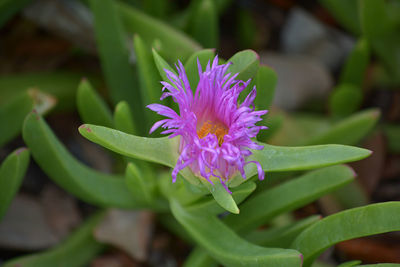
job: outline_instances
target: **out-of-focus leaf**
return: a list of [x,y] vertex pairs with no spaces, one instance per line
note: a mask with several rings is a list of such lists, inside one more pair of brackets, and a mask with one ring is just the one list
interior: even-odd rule
[[125,180],[120,176],[115,176],[95,171],[84,165],[75,159],[58,140],[46,123],[38,114],[32,112],[27,117],[24,123],[23,132],[23,137],[31,152],[34,159],[45,173],[59,185],[67,191],[88,203],[106,207],[139,208],[143,206],[131,193],[126,187]]
[[[134,67],[129,62],[129,57],[125,35],[115,3],[111,0],[105,0],[101,1],[95,0],[90,0],[89,3],[94,15],[95,32],[98,49],[102,67],[110,92],[114,104],[123,100],[127,101],[132,108],[133,115],[138,117],[134,122],[138,124],[145,122],[142,115],[144,112],[144,106],[141,100],[141,95],[138,86],[139,85]],[[141,134],[145,134],[144,127],[137,127]]]
[[347,116],[359,109],[362,103],[363,95],[361,88],[355,85],[347,83],[343,83],[336,87],[330,97],[329,101],[330,106],[330,110],[332,114],[338,117],[342,117]]
[[273,100],[275,91],[275,87],[277,82],[277,75],[275,71],[269,67],[265,65],[261,65],[258,69],[257,73],[255,77],[255,83],[257,90],[257,96],[255,99],[255,104],[258,110],[267,110],[270,106]]
[[149,16],[134,8],[120,1],[117,2],[118,9],[125,26],[126,30],[132,34],[135,33],[139,34],[147,43],[151,44],[155,39],[159,39],[162,43],[163,49],[172,61],[179,59],[183,60],[189,57],[193,53],[202,48],[199,44],[185,34],[173,28],[167,24],[161,21]]
[[29,163],[29,151],[25,148],[19,148],[13,152],[1,163],[0,170],[0,220],[6,212],[14,196],[18,190],[23,179],[27,168]]
[[186,259],[183,265],[183,267],[215,267],[219,266],[218,262],[217,262],[211,257],[208,254],[203,248],[197,247],[195,248],[194,248]]
[[154,181],[152,176],[144,177],[142,172],[141,174],[140,170],[132,163],[129,163],[127,166],[125,176],[127,186],[130,191],[139,199],[144,199],[147,203],[151,203],[153,199],[153,192]]
[[1,127],[0,138],[0,147],[20,133],[22,128],[23,122],[27,114],[34,109],[41,114],[45,113],[54,106],[56,102],[54,98],[35,89],[31,89],[21,93],[17,97],[12,97],[9,101],[5,103],[0,106],[0,123]]
[[361,267],[400,267],[400,264],[396,263],[380,263],[376,264],[370,264],[360,265],[356,265],[356,267],[360,266]]
[[[134,35],[134,47],[137,60],[137,67],[138,69],[140,86],[142,98],[142,105],[146,106],[150,104],[159,102],[161,94],[161,85],[159,81],[159,75],[158,70],[154,62],[153,56],[150,49],[144,42],[139,35]],[[156,122],[157,114],[147,108],[144,114],[148,119],[146,120],[149,122],[146,128],[149,129],[152,124]]]
[[174,69],[159,55],[155,49],[152,50],[153,54],[154,60],[160,75],[161,76],[163,81],[169,81],[169,80],[164,70],[166,69],[177,75]]
[[191,88],[194,93],[196,89],[199,81],[199,73],[197,61],[198,59],[203,69],[205,65],[206,66],[209,61],[213,62],[212,61],[215,56],[215,50],[213,49],[205,49],[196,52],[189,57],[184,66],[188,79]]
[[143,9],[145,12],[153,17],[160,18],[164,18],[166,17],[168,13],[169,7],[172,3],[168,1],[162,0],[143,0],[145,1],[141,1]]
[[285,183],[268,190],[260,192],[249,199],[240,206],[242,212],[238,215],[229,215],[225,218],[225,222],[235,230],[240,232],[252,230],[265,223],[273,217],[283,213],[291,211],[313,201],[326,194],[352,181],[354,177],[354,173],[352,169],[346,166],[338,165],[310,172],[298,178]]
[[386,125],[384,128],[384,132],[386,136],[388,143],[388,147],[391,152],[396,153],[400,153],[400,126],[396,125]]
[[[4,75],[0,76],[0,105],[9,101],[14,97],[29,88],[36,88],[43,92],[54,96],[58,102],[54,110],[57,111],[66,111],[75,109],[77,86],[82,78],[82,74],[77,72],[53,71],[55,72],[46,72],[28,73],[8,75]],[[94,87],[100,87],[100,81],[97,76],[89,75],[86,77],[91,80]]]
[[[314,146],[292,147],[275,146],[259,143],[264,146],[264,150],[254,150],[252,155],[248,157],[247,161],[257,161],[261,164],[262,168],[265,172],[291,171],[298,170],[305,170],[328,166],[355,161],[368,157],[371,153],[371,151],[362,148],[340,145],[320,145]],[[246,177],[251,177],[258,173],[255,164],[249,164],[245,166]],[[230,186],[234,187],[243,182],[244,179],[239,175],[237,175],[230,180]]]
[[320,3],[331,12],[331,13],[346,29],[350,31],[354,34],[358,35],[361,31],[357,1],[339,0],[320,0]]
[[192,14],[192,18],[190,20],[190,32],[193,37],[205,48],[217,48],[218,46],[219,31],[218,18],[218,14],[213,0],[202,0]]
[[113,127],[113,121],[111,112],[108,106],[92,87],[88,80],[83,79],[79,85],[78,89],[77,98],[77,106],[79,114],[83,122],[97,124],[109,127]]
[[132,113],[128,104],[126,101],[121,101],[116,105],[114,113],[114,119],[113,117],[115,127],[117,130],[131,134],[137,134],[137,132],[133,123]]
[[347,240],[371,235],[400,230],[400,202],[388,202],[384,203],[373,204],[366,206],[343,211],[327,217],[309,227],[300,234],[293,243],[291,247],[302,252],[304,256],[304,266],[310,266],[314,259],[327,248],[337,243]]
[[332,143],[337,143],[347,145],[355,145],[361,141],[372,129],[376,124],[380,116],[380,111],[377,109],[371,109],[362,111],[340,121],[327,130],[320,133],[301,143],[307,145],[327,144]]
[[4,0],[0,2],[0,28],[16,13],[21,9],[31,2],[31,0]]
[[230,73],[229,72],[233,74],[240,73],[237,77],[238,80],[241,80],[246,81],[251,78],[255,76],[258,70],[259,66],[259,57],[257,53],[255,51],[251,50],[244,50],[237,53],[231,57],[228,61],[229,62],[234,63],[228,68],[227,72]]
[[218,179],[213,179],[213,185],[204,179],[201,179],[201,181],[205,187],[209,190],[212,195],[217,203],[222,207],[228,211],[232,213],[238,214],[239,213],[239,209],[233,197],[224,187],[219,181]]
[[365,74],[369,61],[370,54],[370,50],[368,42],[366,39],[360,39],[355,46],[353,50],[349,56],[343,69],[340,76],[340,83],[347,83],[352,84],[361,88],[362,87]]
[[226,226],[214,216],[204,216],[204,214],[190,213],[185,210],[177,201],[172,199],[171,202],[171,210],[176,219],[182,224],[192,237],[216,259],[224,265],[233,266],[285,266],[301,266],[301,256],[297,251],[291,250],[271,248],[264,248],[250,243],[236,235],[231,229]]
[[[363,34],[369,42],[375,52],[384,64],[391,79],[399,81],[400,79],[400,36],[398,28],[394,21],[391,19],[389,9],[390,11],[392,5],[390,1],[380,0],[359,0],[358,2],[360,10],[361,25]],[[376,18],[379,18],[379,23],[376,23]]]
[[261,130],[257,136],[257,140],[262,142],[266,142],[267,141],[277,133],[279,132],[285,119],[283,114],[275,113],[274,114],[270,114],[264,115],[264,119],[262,123],[262,125],[266,126],[269,128],[267,129]]
[[104,245],[97,242],[93,237],[93,231],[96,226],[104,216],[103,212],[95,214],[91,217],[65,241],[51,250],[10,260],[3,265],[3,267],[13,267],[17,266],[32,267],[52,267],[56,266],[61,267],[73,267],[86,266],[92,258],[103,250]]

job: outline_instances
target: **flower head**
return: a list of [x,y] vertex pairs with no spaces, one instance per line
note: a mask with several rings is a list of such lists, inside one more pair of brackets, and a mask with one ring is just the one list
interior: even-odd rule
[[186,167],[190,167],[194,174],[205,178],[208,182],[213,183],[210,178],[213,176],[218,178],[224,187],[229,192],[226,182],[238,172],[246,179],[244,166],[250,163],[257,164],[259,180],[264,179],[264,173],[259,163],[255,161],[246,161],[247,157],[253,153],[249,149],[260,150],[264,148],[251,140],[266,126],[255,126],[257,122],[263,120],[259,117],[266,114],[267,110],[254,111],[254,101],[256,94],[255,86],[242,103],[238,103],[239,94],[247,87],[250,81],[235,80],[238,74],[232,75],[226,72],[231,63],[218,65],[218,55],[213,60],[211,67],[209,62],[204,72],[198,60],[199,81],[194,96],[182,64],[178,60],[178,76],[166,69],[164,70],[170,82],[161,82],[163,86],[161,100],[169,96],[179,105],[179,115],[172,109],[160,104],[149,104],[148,108],[168,118],[156,122],[150,130],[150,134],[159,127],[166,129],[162,134],[171,134],[170,138],[180,135],[180,155],[172,174],[173,182],[175,182],[178,172]]

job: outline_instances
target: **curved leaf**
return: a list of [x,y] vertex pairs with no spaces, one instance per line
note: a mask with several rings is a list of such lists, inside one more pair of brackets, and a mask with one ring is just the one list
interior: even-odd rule
[[167,81],[169,80],[164,70],[166,69],[177,75],[177,74],[173,68],[168,64],[168,62],[163,59],[154,48],[152,50],[153,56],[156,66],[163,81]]
[[265,65],[261,65],[258,69],[257,73],[254,80],[257,90],[257,96],[255,99],[255,104],[259,110],[264,110],[268,109],[272,102],[275,92],[275,87],[277,83],[278,78],[276,72],[271,68]]
[[34,109],[41,114],[45,113],[54,106],[56,101],[54,98],[35,89],[30,89],[23,92],[14,97],[11,97],[7,102],[0,106],[0,125],[2,125],[0,135],[0,147],[20,133],[26,115]]
[[96,214],[90,218],[66,240],[51,250],[35,254],[20,257],[9,261],[2,265],[4,267],[13,267],[17,266],[32,267],[51,267],[55,266],[62,267],[78,267],[87,265],[92,258],[99,253],[100,253],[104,246],[93,239],[93,231],[97,224],[101,221],[104,216],[103,212]]
[[127,188],[123,177],[106,174],[93,170],[76,160],[57,139],[42,117],[32,111],[26,118],[23,129],[23,136],[24,140],[30,149],[33,157],[43,171],[59,185],[72,194],[85,201],[92,204],[108,207],[113,206],[125,208],[134,208],[143,207]]
[[351,261],[343,263],[337,266],[338,267],[351,267],[359,265],[362,262],[358,260],[353,260],[355,261]]
[[288,182],[284,183],[266,191],[260,192],[249,199],[240,206],[242,212],[238,215],[228,215],[224,221],[236,231],[243,232],[250,231],[266,223],[275,216],[293,210],[313,201],[326,194],[352,181],[355,175],[352,169],[343,165],[338,165],[310,172]]
[[347,116],[359,109],[362,103],[363,93],[360,87],[353,84],[347,83],[342,83],[336,87],[330,97],[329,102],[330,110],[333,115],[340,116]]
[[304,265],[309,266],[315,258],[327,248],[337,243],[347,240],[371,235],[400,230],[400,202],[385,202],[366,206],[343,211],[327,217],[303,231],[296,239],[291,246],[293,248],[302,252],[304,256]]
[[284,249],[266,248],[254,245],[241,238],[214,216],[205,216],[201,213],[199,214],[187,212],[177,201],[172,199],[171,202],[171,210],[176,219],[182,224],[192,237],[216,259],[225,265],[232,266],[301,266],[302,259],[300,254],[297,251]]
[[77,108],[80,116],[83,122],[97,124],[109,127],[113,127],[113,121],[111,112],[109,108],[102,98],[98,94],[93,88],[87,79],[83,79],[78,87],[77,98]]
[[25,174],[27,168],[29,163],[29,151],[25,148],[19,148],[10,154],[2,163],[0,167],[0,220],[4,215],[14,196],[17,192],[20,186]]

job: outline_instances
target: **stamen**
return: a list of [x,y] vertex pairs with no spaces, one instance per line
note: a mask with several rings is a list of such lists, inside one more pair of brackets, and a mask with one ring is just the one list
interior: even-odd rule
[[203,124],[200,129],[197,133],[199,138],[201,139],[205,137],[210,133],[215,134],[218,140],[219,146],[221,146],[224,141],[224,137],[227,133],[228,135],[228,130],[226,126],[223,124],[219,122],[214,123],[208,120],[203,123]]

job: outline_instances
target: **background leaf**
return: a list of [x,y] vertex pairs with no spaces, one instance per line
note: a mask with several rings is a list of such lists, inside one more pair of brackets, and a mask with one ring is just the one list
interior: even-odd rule
[[78,87],[77,98],[77,107],[80,117],[83,122],[97,124],[109,127],[111,127],[114,125],[111,112],[108,106],[92,87],[88,80],[83,79]]
[[0,221],[6,212],[14,196],[17,192],[20,186],[25,175],[26,170],[29,164],[29,151],[25,148],[19,148],[10,154],[2,163],[0,167]]
[[217,48],[218,46],[219,31],[218,14],[213,0],[202,0],[193,12],[192,17],[190,23],[190,33],[203,47],[208,48]]
[[135,129],[135,125],[133,122],[132,114],[129,105],[126,101],[121,101],[116,105],[113,118],[115,127],[117,130],[131,134],[137,134],[136,127]]
[[196,52],[191,55],[184,65],[187,77],[190,85],[193,92],[195,92],[196,88],[199,81],[199,73],[197,61],[198,59],[204,72],[204,66],[206,66],[209,61],[212,61],[215,56],[215,50],[213,49],[205,49]]
[[[144,114],[144,107],[141,101],[142,97],[138,86],[138,82],[135,69],[129,62],[129,56],[127,46],[127,42],[121,21],[116,7],[114,1],[110,0],[99,1],[97,0],[90,0],[89,3],[94,16],[94,22],[97,45],[102,67],[110,92],[114,105],[122,100],[126,100],[133,109],[133,116],[142,116],[138,114]],[[143,128],[136,125],[141,134],[146,134]],[[136,123],[143,122],[143,117],[142,120],[135,120]]]

